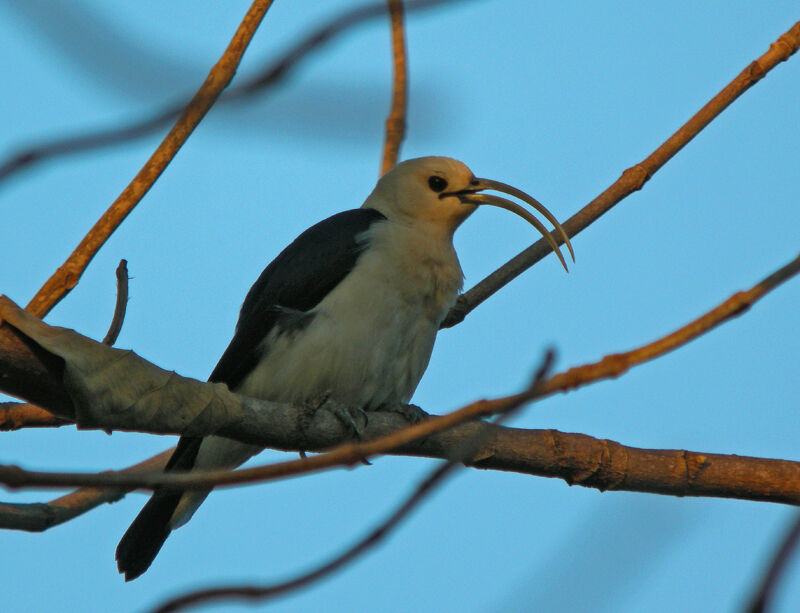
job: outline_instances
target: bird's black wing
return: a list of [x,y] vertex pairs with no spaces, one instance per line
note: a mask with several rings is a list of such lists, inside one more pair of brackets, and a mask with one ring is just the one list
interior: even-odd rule
[[[209,378],[212,382],[223,382],[234,390],[259,361],[262,348],[261,342],[275,325],[279,325],[288,311],[303,313],[313,308],[348,275],[355,266],[359,256],[368,245],[364,233],[376,222],[387,219],[374,209],[357,209],[339,213],[313,226],[304,232],[269,264],[248,293],[243,304],[234,337]],[[170,521],[183,493],[173,490],[157,490],[133,522],[119,543],[116,555],[119,570],[129,581],[141,575],[151,564],[170,532]],[[165,470],[192,470],[203,437],[182,436]]]
[[242,306],[234,337],[209,378],[209,381],[226,383],[230,389],[235,389],[257,364],[261,356],[262,342],[287,311],[306,312],[313,308],[348,275],[355,266],[359,256],[368,245],[364,233],[376,222],[387,219],[375,209],[355,209],[336,214],[306,230],[268,265],[248,293]]

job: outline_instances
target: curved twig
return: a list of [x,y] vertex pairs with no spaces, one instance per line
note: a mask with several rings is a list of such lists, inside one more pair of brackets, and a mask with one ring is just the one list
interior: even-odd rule
[[172,128],[143,167],[83,239],[65,262],[48,280],[26,307],[30,313],[43,317],[74,287],[88,264],[107,239],[144,196],[172,159],[233,77],[241,59],[258,26],[273,0],[254,0],[224,53]]
[[391,24],[393,63],[393,90],[391,108],[385,124],[385,139],[382,158],[381,175],[385,174],[397,163],[400,147],[405,134],[407,101],[407,78],[406,47],[404,33],[403,0],[387,0]]
[[[735,100],[781,62],[786,60],[800,48],[800,21],[771,44],[768,51],[748,66],[660,146],[641,162],[625,170],[618,180],[562,225],[569,237],[573,237],[600,217],[628,195],[642,188],[645,182]],[[451,327],[461,322],[472,310],[515,278],[551,252],[550,248],[545,239],[541,239],[489,275],[461,296],[442,324],[442,328]],[[561,245],[562,239],[558,236],[556,241]]]
[[129,279],[127,265],[127,261],[122,258],[116,270],[117,290],[115,308],[111,323],[108,331],[102,342],[110,347],[115,343],[122,328],[126,312],[128,299],[128,283]]

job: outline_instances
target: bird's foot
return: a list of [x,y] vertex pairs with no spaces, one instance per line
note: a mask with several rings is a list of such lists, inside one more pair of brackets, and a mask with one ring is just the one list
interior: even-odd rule
[[397,404],[382,406],[380,410],[399,414],[407,421],[411,424],[414,424],[424,420],[430,417],[430,415],[418,406],[411,404],[395,403]]
[[327,397],[318,405],[317,410],[322,409],[326,410],[335,416],[344,426],[352,431],[353,435],[359,439],[363,439],[363,434],[369,423],[369,419],[367,413],[359,407],[354,407],[346,405]]

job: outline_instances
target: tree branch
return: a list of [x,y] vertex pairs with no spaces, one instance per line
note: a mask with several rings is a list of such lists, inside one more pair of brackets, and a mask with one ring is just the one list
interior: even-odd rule
[[72,421],[58,417],[45,409],[30,403],[10,402],[0,403],[0,431],[15,431],[23,428],[50,427],[58,427],[72,424]]
[[[328,468],[352,465],[372,456],[403,448],[414,449],[413,444],[421,439],[453,428],[470,420],[515,409],[534,398],[538,393],[535,379],[529,388],[518,394],[493,400],[480,400],[447,415],[434,417],[406,427],[394,420],[380,428],[380,433],[370,440],[356,443],[345,443],[324,454],[237,471],[221,470],[140,474],[118,473],[52,473],[27,471],[18,467],[0,465],[0,483],[10,488],[96,486],[154,489],[165,486],[174,486],[183,489],[206,489],[213,486],[237,485],[312,473]],[[479,432],[471,434],[466,441],[460,441],[442,457],[462,456],[460,451],[473,437],[487,434]],[[340,436],[333,440],[333,446],[344,438],[343,426],[339,423]],[[368,425],[363,436],[369,436],[375,429]],[[380,413],[372,413],[369,421],[374,421]]]
[[[447,458],[480,428],[487,428],[487,442],[467,464],[478,467],[563,478],[568,482],[601,489],[618,489],[687,496],[715,496],[800,504],[800,463],[673,450],[642,450],[575,434],[507,429],[483,423],[456,424],[470,417],[489,414],[507,403],[531,398],[530,392],[496,401],[481,401],[446,417],[432,419],[397,432],[403,421],[396,415],[373,412],[364,436],[374,440],[346,445],[317,457],[229,472],[142,475],[98,475],[25,472],[16,467],[2,467],[0,481],[11,487],[35,486],[102,485],[151,488],[170,484],[184,489],[274,479],[349,464],[376,453],[393,453]],[[309,417],[307,409],[238,396],[219,384],[206,384],[160,370],[131,353],[105,347],[73,332],[48,326],[20,309],[6,298],[0,298],[0,314],[7,322],[65,361],[65,384],[74,394],[78,410],[73,417],[81,427],[144,430],[156,433],[218,434],[250,443],[283,449],[326,449],[344,439],[343,424],[322,410]],[[717,307],[670,335],[634,351],[607,356],[598,362],[558,374],[543,383],[537,395],[546,395],[621,374],[632,366],[658,357],[741,313],[761,297],[800,271],[800,256],[746,291],[737,293]],[[99,381],[91,371],[93,360],[102,365]],[[132,385],[132,398],[124,385]]]
[[[93,488],[80,488],[71,493],[53,500],[48,503],[26,503],[22,504],[0,503],[0,529],[9,529],[33,532],[41,532],[75,518],[105,503],[112,503],[122,499],[129,489]],[[120,472],[124,473],[146,472],[163,469],[175,448],[172,448]]]
[[144,196],[212,106],[222,91],[232,79],[243,55],[263,17],[272,4],[272,0],[254,0],[224,53],[170,131],[143,167],[83,239],[65,262],[48,280],[26,307],[29,312],[42,318],[74,287],[88,264],[107,239]]
[[560,391],[566,391],[605,379],[619,377],[631,367],[657,358],[695,339],[725,322],[744,313],[757,301],[779,285],[797,275],[800,270],[800,255],[748,290],[737,292],[719,305],[676,331],[642,347],[626,352],[607,355],[599,362],[572,368],[565,372],[556,375],[542,385],[542,393],[547,395]]
[[[45,409],[29,403],[21,403],[7,402],[0,404],[0,431],[10,431],[30,427],[58,427],[74,423],[74,422],[54,415]],[[128,299],[128,279],[127,261],[122,259],[116,270],[117,288],[115,309],[107,335],[102,342],[108,346],[112,346],[120,333],[125,317]]]
[[[762,78],[779,63],[786,60],[800,48],[800,21],[771,44],[768,51],[748,66],[660,146],[641,162],[625,170],[618,180],[563,224],[564,229],[569,237],[573,237],[598,219],[620,201],[643,186],[646,181],[687,144],[705,127],[743,93]],[[545,239],[540,239],[460,296],[457,302],[441,325],[444,329],[458,324],[474,309],[484,301],[552,251]],[[561,245],[564,241],[555,234],[554,239]]]
[[[440,484],[458,468],[459,463],[469,459],[481,445],[483,433],[479,432],[465,442],[447,462],[433,470],[415,489],[388,517],[366,535],[334,558],[310,571],[289,580],[277,584],[262,586],[253,585],[206,588],[189,592],[165,602],[156,609],[153,613],[169,613],[200,604],[231,599],[262,600],[297,590],[318,581],[342,568],[381,542],[422,502],[434,492],[436,487]],[[539,391],[539,387],[548,373],[554,360],[554,351],[547,351],[529,387],[534,395]],[[509,418],[524,405],[521,402],[507,406],[495,421],[496,423]]]
[[407,94],[407,69],[403,19],[403,0],[387,0],[391,24],[393,61],[393,89],[391,109],[385,125],[385,139],[382,158],[381,175],[385,174],[397,163],[400,147],[405,134],[406,122]]

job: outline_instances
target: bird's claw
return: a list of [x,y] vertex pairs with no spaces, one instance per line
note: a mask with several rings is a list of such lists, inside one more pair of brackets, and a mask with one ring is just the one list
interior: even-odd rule
[[397,403],[392,405],[385,406],[380,409],[384,411],[396,413],[400,415],[411,424],[414,424],[429,418],[431,416],[420,407],[416,405],[410,404]]
[[[326,410],[331,413],[347,428],[351,429],[353,433],[359,440],[363,439],[363,434],[369,423],[369,418],[367,413],[359,407],[351,407],[329,399],[319,407]],[[363,427],[358,424],[358,419],[363,420]]]

